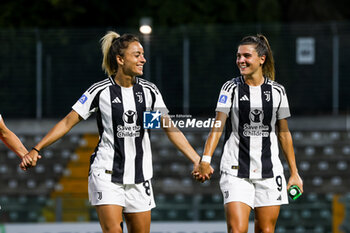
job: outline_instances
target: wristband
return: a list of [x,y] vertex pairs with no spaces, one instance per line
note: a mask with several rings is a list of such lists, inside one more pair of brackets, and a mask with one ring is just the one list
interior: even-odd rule
[[34,147],[32,147],[32,150],[34,150],[39,153],[40,153],[40,150],[39,150]]
[[201,162],[206,162],[210,164],[212,157],[207,155],[203,155],[201,159]]

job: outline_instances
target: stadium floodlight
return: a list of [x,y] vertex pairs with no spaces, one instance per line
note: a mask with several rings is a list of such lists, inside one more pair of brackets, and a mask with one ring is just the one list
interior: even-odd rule
[[144,17],[140,19],[140,27],[139,29],[142,34],[146,35],[151,34],[152,30],[152,19],[149,17]]

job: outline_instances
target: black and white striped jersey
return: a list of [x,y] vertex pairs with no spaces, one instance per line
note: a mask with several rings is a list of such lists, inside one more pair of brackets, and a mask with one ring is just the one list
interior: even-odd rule
[[276,82],[270,80],[266,78],[264,82],[261,86],[250,86],[246,84],[242,76],[226,82],[223,86],[221,90],[216,110],[227,114],[226,128],[223,151],[220,168],[223,171],[238,177],[254,179],[267,178],[272,178],[274,174],[283,172],[283,168],[279,156],[278,142],[276,132],[276,121],[290,116],[288,101],[284,87]]
[[90,170],[100,169],[111,175],[111,181],[116,183],[125,184],[133,184],[140,183],[152,178],[153,173],[151,148],[148,129],[144,129],[143,124],[143,115],[144,111],[154,111],[159,110],[162,114],[167,114],[168,112],[158,88],[152,83],[140,78],[136,78],[135,83],[132,87],[128,88],[122,87],[115,83],[114,79],[110,77],[102,81],[93,84],[72,107],[83,119],[87,119],[92,113],[97,112],[96,116],[100,139],[95,151],[90,160]]

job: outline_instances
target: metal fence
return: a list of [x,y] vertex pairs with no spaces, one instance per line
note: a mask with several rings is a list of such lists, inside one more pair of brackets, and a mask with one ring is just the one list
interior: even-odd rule
[[346,64],[350,48],[350,23],[345,23],[299,24],[246,24],[195,26],[187,26],[172,28],[154,28],[152,33],[148,38],[144,37],[134,28],[62,29],[0,29],[0,100],[1,112],[5,117],[18,118],[51,118],[64,116],[79,97],[91,84],[106,77],[101,68],[102,57],[99,40],[109,30],[115,30],[122,34],[127,32],[137,34],[145,47],[148,64],[145,68],[145,78],[157,84],[163,95],[165,102],[172,113],[190,113],[194,115],[213,115],[220,88],[225,81],[239,75],[235,62],[236,45],[243,36],[262,32],[267,36],[273,49],[276,65],[276,80],[286,87],[293,115],[336,114],[346,113],[349,107],[350,91],[350,81],[347,77],[350,67]]

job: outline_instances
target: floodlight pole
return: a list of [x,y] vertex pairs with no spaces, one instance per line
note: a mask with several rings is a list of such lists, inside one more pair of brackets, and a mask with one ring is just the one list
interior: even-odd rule
[[190,41],[188,37],[186,35],[183,40],[183,113],[185,114],[189,114],[190,100],[190,50]]
[[41,119],[42,117],[42,42],[40,38],[39,31],[40,30],[36,29],[36,119]]
[[338,115],[339,113],[339,37],[338,35],[336,23],[332,23],[333,38],[332,42],[333,46],[333,62],[332,67],[333,65],[333,72],[332,70],[333,75],[332,88],[332,94],[333,96],[332,101],[333,115]]

